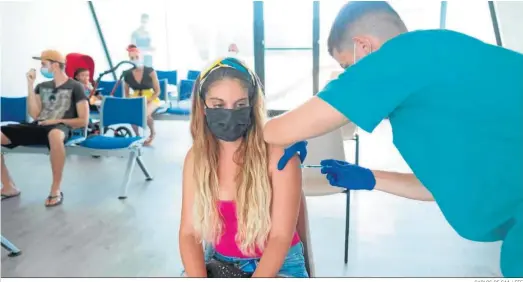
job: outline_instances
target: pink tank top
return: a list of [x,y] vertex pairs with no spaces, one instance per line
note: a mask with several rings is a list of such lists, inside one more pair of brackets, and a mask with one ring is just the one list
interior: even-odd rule
[[[236,215],[236,207],[234,201],[219,201],[219,209],[221,213],[223,222],[223,234],[219,242],[215,247],[216,252],[222,255],[231,257],[242,258],[250,258],[250,256],[243,255],[235,241],[235,237],[238,231],[238,223]],[[301,241],[297,232],[295,232],[291,243],[291,247],[297,244]],[[256,248],[256,257],[261,257],[262,251]]]

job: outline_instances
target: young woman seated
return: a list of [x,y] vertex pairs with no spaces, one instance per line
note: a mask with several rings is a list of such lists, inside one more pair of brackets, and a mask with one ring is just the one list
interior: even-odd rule
[[[137,66],[123,73],[123,77],[125,84],[124,89],[125,93],[125,97],[139,97],[144,96],[147,100],[147,124],[150,130],[150,135],[144,144],[147,145],[151,144],[155,136],[154,120],[152,115],[160,105],[160,101],[159,97],[160,93],[160,84],[155,70],[151,67],[144,66],[143,57],[136,45],[130,44],[127,49],[130,62],[131,61]],[[139,133],[137,127],[133,127],[135,133]]]
[[[298,157],[293,158],[283,171],[277,170],[277,162],[283,154],[283,148],[269,146],[264,142],[262,131],[266,115],[261,87],[257,76],[237,59],[226,58],[216,62],[200,75],[195,84],[190,126],[193,144],[185,159],[183,173],[183,195],[179,242],[186,277],[207,277],[206,265],[211,259],[231,264],[254,277],[309,277],[306,269],[302,243],[296,231],[301,195],[301,171]],[[201,249],[203,240],[206,244],[205,250]]]

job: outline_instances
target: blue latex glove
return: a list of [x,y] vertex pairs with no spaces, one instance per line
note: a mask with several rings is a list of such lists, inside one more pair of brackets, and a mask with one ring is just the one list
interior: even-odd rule
[[298,154],[302,164],[305,159],[307,155],[307,149],[306,147],[308,143],[307,141],[300,141],[285,149],[283,155],[280,159],[278,163],[278,170],[283,170],[287,164],[290,159],[296,154]]
[[319,162],[322,166],[321,173],[326,175],[330,185],[351,190],[370,190],[374,189],[376,182],[375,178],[371,170],[343,161],[340,161],[329,159]]

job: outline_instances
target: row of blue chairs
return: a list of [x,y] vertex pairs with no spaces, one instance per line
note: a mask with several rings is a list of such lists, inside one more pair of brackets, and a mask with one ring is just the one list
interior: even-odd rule
[[[177,71],[156,71],[159,79],[161,92],[159,97],[162,102],[162,104],[154,114],[157,116],[160,115],[175,115],[188,117],[190,113],[190,107],[180,107],[181,102],[190,100],[192,93],[195,81],[199,74],[199,71],[189,71],[187,79],[183,79],[178,82],[177,79]],[[117,81],[100,81],[98,85],[101,95],[105,96],[109,96]],[[120,82],[114,93],[114,97],[124,97],[124,90],[122,85]]]
[[[159,80],[160,79],[167,79],[169,84],[174,85],[178,85],[178,73],[176,70],[166,71],[162,71],[158,70],[156,72]],[[187,80],[196,80],[200,73],[200,71],[193,70],[189,70],[187,74]]]
[[[171,102],[173,97],[176,96],[176,100],[181,101],[187,100],[191,98],[192,91],[195,81],[190,79],[182,80],[176,85],[170,84],[168,79],[159,79],[161,92],[159,99],[167,102]],[[99,91],[102,96],[109,96],[117,81],[100,81],[97,87]],[[114,97],[124,97],[124,92],[122,83],[120,83],[113,94]],[[169,96],[170,88],[169,90],[169,85],[176,86],[176,91],[175,95]]]
[[[143,133],[147,125],[146,120],[146,101],[144,97],[131,98],[111,97],[105,96],[102,101],[100,113],[100,128],[104,128],[119,125],[135,125],[141,128],[139,136],[131,137],[118,137],[103,135],[97,135],[87,136],[87,128],[83,128],[75,130],[72,137],[66,142],[66,155],[99,156],[128,158],[126,170],[118,199],[123,199],[127,198],[127,192],[133,170],[137,162],[148,181],[152,179],[141,158],[143,154],[143,144],[146,139]],[[1,124],[29,122],[30,119],[27,113],[27,97],[1,97],[0,101],[1,111]],[[5,155],[16,154],[48,154],[50,150],[45,146],[19,146],[15,148],[2,148],[1,153]]]

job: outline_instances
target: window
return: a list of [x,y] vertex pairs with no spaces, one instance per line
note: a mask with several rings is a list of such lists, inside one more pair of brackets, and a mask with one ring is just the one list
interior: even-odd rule
[[[1,9],[2,15],[1,19],[2,47],[1,53],[2,57],[2,77],[2,96],[20,96],[27,95],[27,85],[25,74],[31,68],[40,69],[40,62],[32,59],[33,56],[39,56],[44,49],[56,49],[65,55],[72,52],[81,53],[91,56],[95,62],[95,73],[99,73],[109,68],[93,21],[86,1],[72,1],[50,2],[44,1],[22,2],[16,2],[1,2]],[[37,75],[36,83],[44,80],[41,75]]]
[[265,89],[267,109],[288,110],[301,104],[313,95],[312,56],[313,1],[290,2],[284,1],[265,1],[264,6],[265,60]]
[[448,1],[447,8],[446,28],[452,30],[458,31],[492,44],[496,44],[495,36],[489,9],[487,1],[474,1],[470,2]]
[[[126,49],[129,44],[136,44],[143,55],[145,64],[160,70],[165,70],[169,68],[166,39],[166,8],[163,1],[146,2],[146,1],[133,2],[115,1],[93,1],[95,9],[108,50],[114,66],[120,61],[129,60]],[[118,77],[123,70],[131,66],[123,66],[117,72]]]
[[227,51],[230,44],[236,44],[238,48],[238,58],[246,62],[250,67],[254,69],[253,34],[253,10],[251,1],[233,0],[227,1],[227,5],[219,1],[207,1],[203,2],[195,1],[173,1],[165,0],[167,4],[165,10],[169,11],[167,21],[167,39],[170,68],[182,70],[189,68],[200,70],[218,57],[227,55]]
[[[434,29],[439,28],[440,14],[440,9],[441,3],[438,1],[417,1],[397,0],[395,1],[388,1],[391,5],[401,17],[409,30],[430,29]],[[332,24],[339,11],[348,1],[332,0],[320,2],[320,87],[322,87],[332,78],[333,74],[342,71],[338,63],[328,55],[327,40]]]

